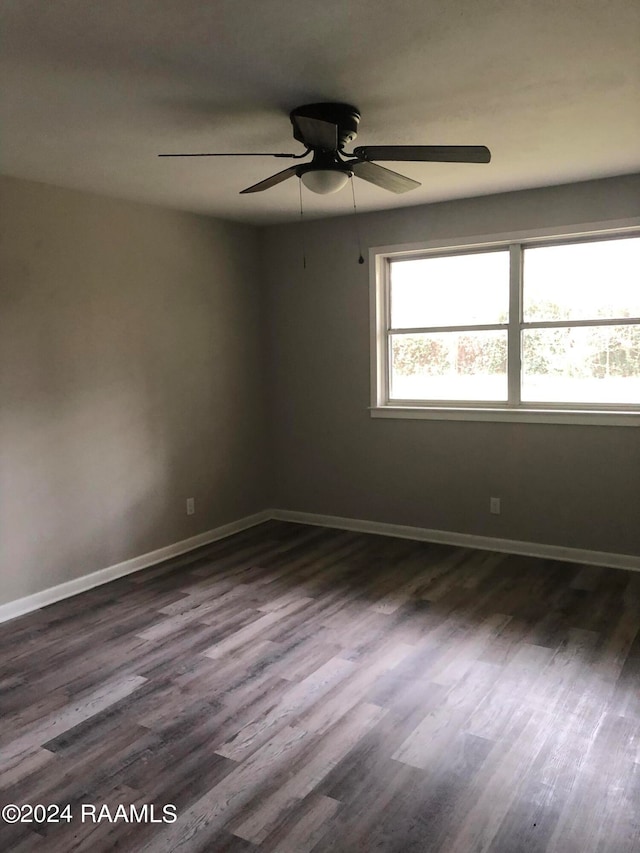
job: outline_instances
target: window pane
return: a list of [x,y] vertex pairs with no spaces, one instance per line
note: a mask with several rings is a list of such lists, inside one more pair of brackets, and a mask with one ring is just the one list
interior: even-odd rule
[[638,404],[640,400],[640,325],[604,326],[524,330],[522,334],[522,400],[528,402],[626,404]]
[[491,252],[392,262],[390,271],[391,289],[391,328],[407,328],[502,323],[507,322],[509,295],[509,251]]
[[523,297],[525,322],[630,317],[640,317],[640,238],[623,239],[524,249]]
[[398,400],[460,400],[507,401],[507,331],[483,331],[478,332],[456,332],[391,336],[390,398]]

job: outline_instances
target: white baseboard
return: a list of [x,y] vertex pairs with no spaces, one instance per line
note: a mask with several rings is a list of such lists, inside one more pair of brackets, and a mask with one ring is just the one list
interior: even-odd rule
[[7,603],[0,606],[0,623],[146,568],[272,519],[347,530],[498,552],[636,571],[640,571],[640,556],[586,550],[560,546],[489,537],[358,519],[279,509],[268,509],[221,526],[173,544]]
[[587,550],[568,547],[497,538],[417,527],[377,522],[373,521],[286,510],[275,510],[270,514],[273,519],[389,536],[477,549],[504,552],[512,554],[636,571],[640,571],[640,557],[630,555]]
[[0,623],[101,585],[118,578],[138,571],[166,560],[183,554],[202,546],[249,528],[268,520],[273,517],[273,511],[264,510],[181,541],[120,563],[71,580],[16,600],[0,605]]

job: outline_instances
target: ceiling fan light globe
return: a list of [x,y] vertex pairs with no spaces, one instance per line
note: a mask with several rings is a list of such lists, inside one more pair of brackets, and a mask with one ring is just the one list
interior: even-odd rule
[[301,179],[306,188],[315,193],[320,194],[329,194],[337,192],[343,188],[347,184],[349,177],[347,173],[333,169],[316,169],[304,172],[301,176]]

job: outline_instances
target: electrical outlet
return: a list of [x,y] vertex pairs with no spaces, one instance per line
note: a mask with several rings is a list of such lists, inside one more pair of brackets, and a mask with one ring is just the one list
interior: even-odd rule
[[498,515],[501,513],[501,499],[498,497],[490,497],[490,513]]
[[192,497],[186,499],[186,515],[195,515],[195,499]]

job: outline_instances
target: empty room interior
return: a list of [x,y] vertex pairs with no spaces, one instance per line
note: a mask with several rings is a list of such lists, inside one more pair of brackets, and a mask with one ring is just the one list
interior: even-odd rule
[[640,843],[640,6],[633,0],[546,2],[276,2],[171,0],[98,3],[0,1],[0,849],[9,853],[93,851],[212,853],[639,853]]

